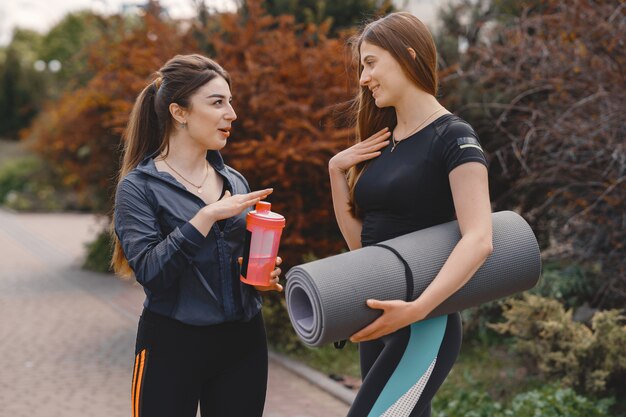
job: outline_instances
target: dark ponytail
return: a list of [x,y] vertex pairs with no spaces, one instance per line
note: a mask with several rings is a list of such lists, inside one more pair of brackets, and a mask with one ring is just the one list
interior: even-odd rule
[[123,136],[124,142],[123,160],[119,177],[123,179],[130,170],[134,169],[145,156],[153,153],[162,148],[165,143],[162,137],[164,133],[160,127],[158,115],[155,110],[155,101],[162,78],[159,77],[147,86],[144,89],[138,96],[131,112],[129,121]]

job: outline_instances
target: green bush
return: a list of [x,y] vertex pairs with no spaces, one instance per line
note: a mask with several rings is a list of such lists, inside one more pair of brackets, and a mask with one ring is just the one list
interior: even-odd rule
[[592,271],[575,264],[564,266],[559,263],[547,263],[544,267],[541,280],[535,288],[529,292],[545,297],[556,299],[563,303],[566,308],[574,308],[580,306],[586,302],[591,304],[593,296],[598,290],[600,286],[598,281]]
[[488,326],[492,323],[502,321],[502,305],[503,301],[499,300],[482,304],[478,306],[466,309],[461,312],[463,324],[463,341],[474,341],[486,346],[491,346],[503,343],[505,338]]
[[501,404],[492,400],[488,393],[475,389],[468,390],[456,390],[452,396],[435,395],[432,405],[432,417],[494,417],[501,416],[502,408]]
[[32,156],[23,156],[4,162],[0,168],[0,204],[17,211],[51,212],[66,211],[89,211],[93,209],[93,200],[81,198],[69,187],[64,185],[49,165],[40,158]]
[[4,203],[11,195],[25,190],[41,170],[42,166],[41,161],[35,157],[22,157],[6,162],[0,169],[0,203]]
[[85,245],[87,250],[87,254],[86,259],[83,265],[83,268],[98,272],[111,272],[110,264],[111,260],[113,244],[108,230],[104,230],[98,235],[95,240]]
[[492,400],[488,394],[479,390],[463,391],[457,391],[450,397],[436,395],[433,402],[433,417],[569,417],[610,417],[610,408],[615,402],[613,398],[596,400],[576,394],[572,388],[563,388],[556,384],[550,384],[538,389],[516,395],[509,405],[505,407],[500,403]]
[[[560,301],[566,309],[578,307],[586,303],[593,304],[593,298],[600,286],[598,275],[593,266],[583,266],[575,264],[564,264],[560,262],[549,262],[544,265],[541,278],[536,287],[530,290],[529,293]],[[474,340],[486,345],[494,345],[503,343],[503,337],[488,325],[502,321],[502,305],[510,299],[505,299],[486,303],[462,311],[464,340]]]
[[578,391],[604,395],[624,393],[623,381],[626,376],[626,357],[623,353],[626,342],[626,332],[625,317],[617,310],[600,311],[593,316],[590,326],[572,320],[572,310],[566,310],[558,301],[527,294],[521,299],[511,299],[505,305],[503,314],[505,319],[504,323],[492,324],[490,327],[503,334],[509,334],[515,337],[514,342],[515,350],[525,358],[529,366],[550,379],[560,379],[564,386],[576,388]]
[[614,402],[614,399],[591,399],[577,394],[570,388],[562,388],[557,385],[548,385],[540,389],[531,391],[526,393],[520,394],[514,398],[510,406],[502,415],[508,417],[605,417],[610,417],[609,409]]

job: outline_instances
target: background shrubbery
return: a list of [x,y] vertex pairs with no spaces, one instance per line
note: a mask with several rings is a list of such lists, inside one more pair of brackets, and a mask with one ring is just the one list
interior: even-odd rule
[[433,404],[433,417],[546,417],[607,417],[611,415],[609,409],[615,400],[610,399],[590,399],[577,394],[571,388],[562,388],[555,384],[550,384],[538,389],[519,394],[513,398],[509,406],[504,406],[498,402],[494,402],[486,393],[475,390],[465,391],[459,391],[453,398],[441,397],[435,397]]
[[565,310],[558,301],[531,295],[527,295],[520,299],[512,299],[507,302],[503,313],[505,322],[490,326],[500,333],[514,336],[513,343],[514,349],[525,359],[528,367],[543,374],[549,380],[560,380],[564,386],[575,388],[582,392],[597,393],[611,392],[619,394],[622,398],[626,396],[626,392],[623,382],[626,377],[626,358],[623,353],[626,342],[626,318],[617,310],[609,310],[598,312],[594,315],[589,326],[572,320],[572,310]]

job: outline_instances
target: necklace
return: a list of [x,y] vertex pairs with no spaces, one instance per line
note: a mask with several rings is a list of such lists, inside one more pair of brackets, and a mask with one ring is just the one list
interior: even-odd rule
[[390,152],[393,152],[398,144],[402,141],[409,137],[419,130],[431,117],[443,109],[445,107],[441,107],[435,111],[425,118],[423,122],[421,123],[415,128],[407,135],[401,139],[400,140],[396,140],[394,136],[392,134],[391,140],[392,138],[392,147]]
[[202,187],[208,176],[209,171],[208,170],[208,164],[206,167],[206,172],[204,177],[200,185],[197,185],[193,183],[187,179],[175,169],[164,159],[161,160],[174,172],[179,176],[186,182],[190,184],[196,188],[198,193],[202,195],[203,191]]

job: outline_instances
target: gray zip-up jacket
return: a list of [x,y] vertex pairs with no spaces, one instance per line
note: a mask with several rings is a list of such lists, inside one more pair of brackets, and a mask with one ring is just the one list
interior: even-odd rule
[[[156,313],[167,316],[191,325],[207,325],[239,320],[249,320],[261,310],[261,298],[254,288],[239,281],[240,267],[236,259],[243,254],[246,212],[213,225],[208,235],[204,236],[188,222],[205,204],[200,198],[188,191],[168,173],[157,171],[151,155],[145,159],[120,182],[116,191],[114,221],[115,231],[137,280],[144,288],[146,295],[144,307]],[[234,195],[250,192],[247,182],[239,172],[225,165],[218,151],[208,151],[207,159],[213,168],[223,177],[227,189]]]

